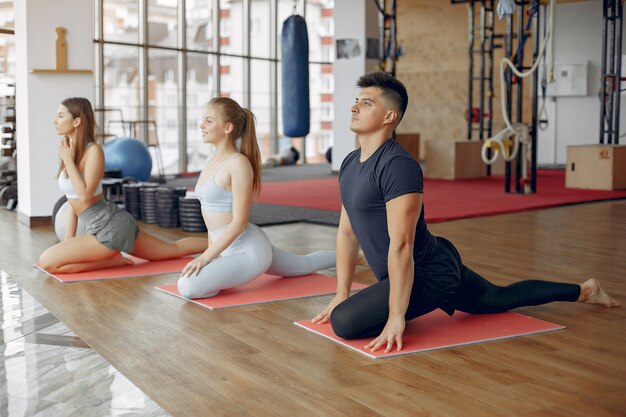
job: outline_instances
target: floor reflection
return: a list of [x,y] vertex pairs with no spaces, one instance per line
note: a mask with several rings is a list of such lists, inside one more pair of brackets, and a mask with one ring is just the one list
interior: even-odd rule
[[169,416],[160,407],[113,367],[33,298],[4,272],[0,269],[0,312],[2,316],[0,338],[0,416],[14,417],[33,416],[88,416],[92,417],[107,416]]

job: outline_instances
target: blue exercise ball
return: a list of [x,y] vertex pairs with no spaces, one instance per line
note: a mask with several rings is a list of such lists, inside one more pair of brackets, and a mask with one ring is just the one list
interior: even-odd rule
[[120,169],[122,177],[133,177],[141,181],[148,181],[152,170],[152,161],[151,156],[146,145],[134,138],[116,138],[104,144],[105,164],[105,170],[111,170]]

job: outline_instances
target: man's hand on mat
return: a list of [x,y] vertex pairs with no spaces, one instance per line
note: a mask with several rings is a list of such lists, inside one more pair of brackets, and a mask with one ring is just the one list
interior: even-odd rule
[[401,316],[391,316],[388,320],[383,330],[379,336],[365,346],[365,350],[371,348],[372,353],[381,347],[386,344],[385,353],[390,352],[396,343],[398,352],[402,349],[402,336],[406,326],[405,318]]
[[188,277],[188,276],[197,275],[203,267],[207,265],[210,261],[203,257],[204,256],[200,256],[186,264],[181,273],[181,278]]
[[326,308],[322,312],[316,316],[310,321],[317,324],[322,324],[328,322],[331,313],[334,308],[339,304],[344,301],[349,297],[345,296],[341,296],[337,294],[330,302]]

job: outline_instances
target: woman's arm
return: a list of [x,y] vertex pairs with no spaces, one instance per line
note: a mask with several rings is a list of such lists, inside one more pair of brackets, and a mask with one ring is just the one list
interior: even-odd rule
[[104,154],[101,147],[95,144],[87,149],[84,158],[84,169],[82,174],[74,162],[73,155],[69,139],[66,136],[62,141],[60,147],[60,153],[65,165],[67,174],[72,184],[73,189],[82,201],[86,201],[93,197],[94,193],[100,182],[104,174]]

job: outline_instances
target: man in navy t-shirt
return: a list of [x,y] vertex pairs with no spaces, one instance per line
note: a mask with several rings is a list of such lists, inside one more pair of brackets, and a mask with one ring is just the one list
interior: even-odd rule
[[[408,102],[407,91],[402,83],[386,73],[372,73],[361,76],[357,83],[360,91],[353,106],[350,129],[358,135],[360,147],[348,155],[342,163],[339,175],[342,208],[337,236],[337,293],[326,308],[312,320],[317,323],[330,321],[336,335],[345,338],[376,337],[365,347],[374,350],[383,347],[389,352],[395,345],[400,351],[406,321],[439,308],[451,315],[455,309],[472,313],[495,313],[522,306],[541,304],[552,301],[576,301],[613,306],[620,303],[605,294],[595,280],[588,280],[582,285],[541,281],[522,281],[507,287],[497,287],[462,264],[461,258],[454,245],[444,238],[430,235],[424,217],[423,178],[420,166],[392,137],[405,112]],[[354,274],[359,245],[379,282],[350,296],[350,289]]]

